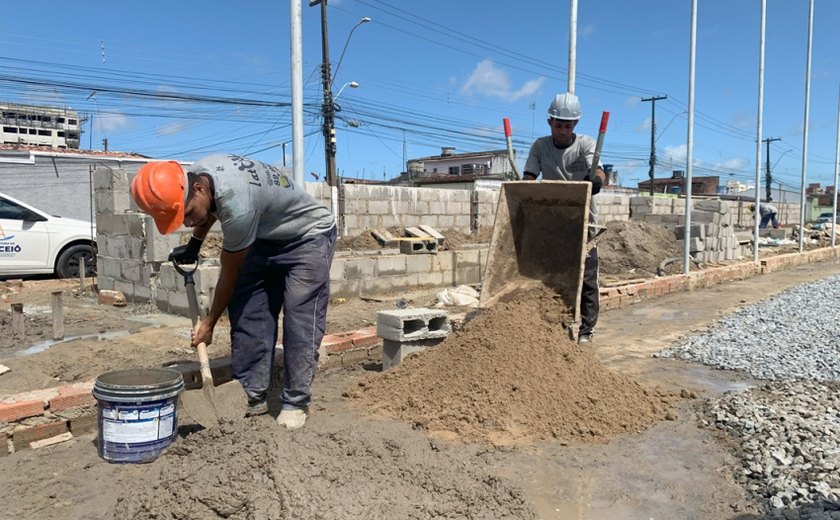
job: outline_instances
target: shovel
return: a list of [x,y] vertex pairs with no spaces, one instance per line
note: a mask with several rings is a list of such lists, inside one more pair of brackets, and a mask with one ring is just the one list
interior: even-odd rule
[[[215,387],[205,343],[201,342],[196,347],[198,355],[202,380],[202,389],[183,392],[181,396],[181,404],[185,412],[198,423],[205,428],[218,425],[220,421],[233,421],[244,417],[247,404],[247,397],[239,382],[234,380]],[[174,268],[184,277],[193,329],[198,322],[199,315],[198,304],[195,288],[194,273],[198,265],[190,269],[185,269],[173,260]]]

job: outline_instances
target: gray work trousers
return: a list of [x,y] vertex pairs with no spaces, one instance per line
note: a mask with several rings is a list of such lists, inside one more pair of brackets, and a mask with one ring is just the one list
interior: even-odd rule
[[278,331],[278,314],[283,311],[284,382],[281,397],[284,407],[302,408],[309,406],[311,398],[311,385],[317,365],[318,351],[326,326],[326,315],[329,297],[329,273],[335,247],[336,231],[334,227],[331,231],[286,242],[258,240],[254,243],[239,273],[234,294],[228,308],[231,326],[231,360],[233,377],[241,383],[250,401],[265,399],[271,382]]

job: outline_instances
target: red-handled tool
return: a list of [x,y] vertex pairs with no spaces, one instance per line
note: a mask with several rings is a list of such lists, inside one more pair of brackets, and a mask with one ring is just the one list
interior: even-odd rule
[[600,160],[601,152],[609,118],[609,112],[605,111],[602,114],[598,136],[592,164],[590,172],[590,175],[595,176]]
[[512,134],[510,122],[509,118],[505,117],[503,120],[506,140],[507,150],[507,154],[509,162],[516,179],[517,180],[521,179],[520,173],[515,163],[514,155],[513,151],[511,138]]

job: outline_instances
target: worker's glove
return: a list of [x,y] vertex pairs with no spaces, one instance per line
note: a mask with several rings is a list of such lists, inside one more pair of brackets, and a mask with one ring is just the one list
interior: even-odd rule
[[203,240],[192,236],[187,244],[175,247],[170,254],[168,258],[170,261],[174,261],[180,264],[192,264],[197,263],[199,253]]
[[588,175],[583,179],[593,184],[591,189],[592,195],[598,194],[600,192],[603,185],[603,181],[597,175],[593,176]]

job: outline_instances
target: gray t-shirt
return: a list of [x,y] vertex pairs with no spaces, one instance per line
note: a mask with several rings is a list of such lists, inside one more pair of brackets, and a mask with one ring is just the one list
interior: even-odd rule
[[538,178],[541,173],[544,180],[569,180],[582,181],[590,172],[596,146],[594,139],[588,136],[576,134],[573,142],[567,148],[560,148],[554,145],[552,136],[548,136],[537,139],[532,146],[525,166],[524,171],[534,173]]
[[189,172],[209,175],[213,180],[216,209],[215,214],[223,230],[223,249],[232,252],[240,251],[250,246],[258,239],[278,241],[289,241],[305,236],[327,232],[335,226],[335,221],[329,209],[320,204],[301,186],[296,186],[292,180],[273,166],[236,155],[212,155],[199,160],[187,168]]
[[[574,140],[568,147],[562,148],[555,146],[551,135],[542,137],[533,142],[524,170],[539,177],[541,173],[544,180],[567,180],[582,181],[590,173],[596,146],[595,140],[588,136],[575,134]],[[590,200],[590,222],[595,223],[597,219],[597,213],[596,196]]]
[[779,212],[775,206],[765,203],[759,203],[759,211],[762,218],[770,214],[776,214]]

